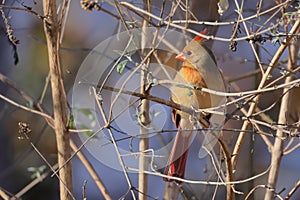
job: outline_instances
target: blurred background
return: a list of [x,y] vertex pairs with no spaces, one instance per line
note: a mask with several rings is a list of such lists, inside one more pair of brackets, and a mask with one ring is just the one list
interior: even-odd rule
[[[27,169],[31,167],[37,168],[46,164],[31,146],[29,141],[20,137],[18,123],[25,122],[29,124],[32,131],[29,136],[31,141],[52,165],[56,163],[56,145],[54,132],[41,117],[18,108],[0,99],[0,187],[14,195],[32,180],[33,173]],[[42,21],[36,16],[28,12],[9,9],[2,9],[9,20],[14,35],[20,42],[17,46],[18,61],[15,65],[14,49],[8,40],[4,23],[1,19],[0,40],[0,72],[9,78],[19,89],[24,91],[31,96],[34,100],[38,101],[43,91],[48,74],[48,60]],[[89,11],[82,9],[80,1],[71,1],[62,44],[61,54],[66,91],[71,91],[77,71],[84,59],[91,50],[102,41],[121,30],[125,30],[119,20],[104,12],[95,10]],[[257,69],[255,58],[248,42],[244,40],[238,42],[236,51],[231,51],[229,47],[230,43],[214,40],[208,43],[216,57],[218,65],[222,70],[230,92],[256,89],[261,76],[253,76],[234,81],[235,78],[253,71]],[[237,180],[248,178],[267,169],[271,158],[267,148],[258,135],[248,133],[242,152],[243,156],[239,158],[236,176]],[[93,165],[114,199],[119,199],[127,192],[128,186],[122,173],[106,166],[101,163],[92,156],[83,147],[82,151]],[[75,156],[72,160],[73,168],[74,197],[80,200],[82,196],[82,188],[86,180],[85,192],[87,199],[104,199],[79,159]],[[279,177],[278,190],[286,189],[281,194],[286,194],[299,179],[299,148],[292,153],[283,157]],[[40,183],[25,194],[21,199],[45,199],[54,200],[59,198],[57,178],[48,176],[44,181]],[[269,41],[256,44],[261,60],[265,67],[269,63],[280,44]],[[149,176],[149,193],[152,198],[162,199],[165,184],[160,177]],[[256,4],[262,2],[261,10],[266,10],[275,5],[277,1],[245,1],[243,14],[245,18],[254,15],[257,9]],[[268,27],[272,23],[278,23],[280,12],[268,22],[265,23],[272,13],[247,21],[246,25],[255,32],[260,26]],[[207,15],[207,1],[190,1],[195,4],[193,10],[199,19],[213,21],[212,18],[216,15]],[[24,8],[24,5],[41,14],[42,6],[40,1],[29,0],[23,1],[6,1],[5,5]],[[12,89],[0,81],[0,94],[5,96],[23,105],[29,106],[30,102],[25,101]],[[226,25],[218,27],[208,27],[209,32],[219,37],[230,38],[232,33],[233,25]],[[221,21],[234,21],[238,18],[234,1],[229,1],[229,7],[223,16],[216,16]],[[280,90],[262,96],[259,107],[263,109],[269,106],[279,98]],[[237,185],[236,189],[247,194],[254,185],[266,184],[266,175],[253,182]],[[196,170],[191,160],[196,159],[199,148],[194,144],[189,158],[187,175],[195,173]],[[224,138],[231,148],[239,132],[224,132]],[[43,105],[46,111],[52,114],[51,95],[48,88]],[[277,104],[265,113],[276,123],[279,108]],[[273,79],[281,75],[281,68],[286,66],[284,62],[287,58],[287,52],[280,58],[283,62],[273,72]],[[241,129],[241,121],[229,120],[224,127],[237,129]],[[105,9],[117,15],[116,9],[110,3],[102,2],[98,3]],[[153,13],[158,14],[162,5],[162,1],[153,1]],[[172,19],[184,19],[185,12],[178,12]],[[137,174],[130,174],[133,185],[137,186]],[[260,199],[265,190],[255,192],[255,199]],[[199,166],[204,174],[207,166],[204,160]],[[190,27],[197,30],[202,30],[204,26],[194,25]],[[245,35],[245,29],[241,26],[238,36]],[[172,1],[166,1],[166,13],[170,8]],[[206,191],[208,186],[198,186],[198,191]],[[297,1],[287,8],[294,12]],[[142,1],[134,1],[135,5],[142,7]],[[228,113],[236,108],[233,106],[228,108]],[[223,193],[219,193],[217,199],[222,199]],[[298,192],[294,199],[300,198],[300,192]],[[241,195],[236,199],[243,199],[246,195]],[[130,199],[130,195],[126,195],[126,199]]]

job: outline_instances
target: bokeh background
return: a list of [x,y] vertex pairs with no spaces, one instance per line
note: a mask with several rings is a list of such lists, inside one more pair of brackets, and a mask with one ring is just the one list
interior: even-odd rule
[[[28,167],[39,167],[45,164],[26,139],[20,139],[18,122],[28,122],[32,130],[29,138],[52,165],[56,162],[56,150],[55,137],[52,129],[48,127],[44,119],[15,107],[0,99],[0,187],[12,193],[16,193],[32,180],[32,173],[28,171]],[[11,17],[9,21],[16,37],[21,42],[17,46],[19,61],[15,66],[12,46],[8,42],[5,26],[2,19],[0,30],[0,72],[10,78],[14,84],[38,101],[43,90],[48,73],[48,61],[42,22],[39,18],[29,12],[4,9],[5,15]],[[87,54],[99,43],[119,31],[124,29],[118,20],[101,11],[87,11],[81,8],[80,0],[71,1],[61,51],[66,91],[71,91],[77,71]],[[216,57],[218,65],[222,70],[227,82],[238,76],[255,70],[257,66],[253,54],[247,41],[238,42],[236,53],[229,50],[229,42],[212,41],[211,48]],[[271,159],[268,150],[258,135],[248,134],[238,164],[238,171],[236,177],[240,179],[247,178],[266,169]],[[127,192],[128,187],[121,172],[112,169],[102,164],[83,149],[83,152],[94,166],[114,199],[118,199]],[[87,181],[85,191],[87,199],[104,199],[101,195],[90,176],[76,156],[72,159],[73,165],[74,191],[76,199],[81,199],[83,182]],[[283,158],[279,176],[278,189],[286,189],[282,194],[286,193],[299,179],[299,149]],[[54,200],[59,198],[58,187],[58,180],[54,177],[48,177],[24,195],[22,199],[45,199]],[[232,82],[228,85],[229,91],[241,91],[255,89],[258,83],[259,77],[254,76],[241,80]],[[164,189],[164,183],[159,177],[149,176],[149,194],[161,200]],[[280,44],[267,41],[259,47],[262,63],[268,63]],[[7,1],[5,4],[21,8],[23,4],[42,14],[41,1]],[[0,81],[0,93],[24,105],[28,104],[13,90]],[[263,108],[269,106],[279,96],[279,92],[273,92],[262,96],[259,106]],[[230,21],[237,18],[233,1],[229,1],[230,7],[221,18],[222,21]],[[245,1],[244,10],[244,17],[252,15],[255,11],[255,4],[259,1]],[[216,35],[229,38],[232,32],[232,25],[218,27]],[[270,16],[263,16],[248,22],[247,26],[255,28]],[[237,132],[225,132],[225,139],[229,145],[234,144]],[[44,100],[44,108],[51,113],[51,96],[48,90]],[[225,127],[241,129],[241,121],[230,120]],[[266,113],[275,121],[277,120],[278,104]],[[254,186],[250,184],[240,184],[237,189],[243,191],[248,191]],[[103,2],[102,7],[114,13],[117,13],[113,5]],[[275,5],[275,1],[263,1],[262,10]],[[198,148],[193,146],[191,152],[190,159],[196,159]],[[158,12],[161,5],[161,1],[153,1],[154,12]],[[133,185],[137,186],[137,174],[130,174]],[[257,179],[253,184],[259,183],[264,184],[267,176]],[[204,16],[206,0],[199,11],[200,15]],[[274,78],[280,75],[280,65],[274,72]],[[190,170],[187,174],[192,173],[193,164],[189,162],[188,166]],[[257,190],[256,199],[260,199],[261,192]],[[177,13],[174,18],[181,18],[183,13]],[[197,30],[201,30],[204,26],[194,26]],[[205,170],[206,165],[202,162],[201,170]],[[294,199],[300,198],[300,192],[298,192]],[[282,56],[283,60],[288,57],[286,53]],[[276,24],[276,16],[272,22]],[[165,5],[170,6],[171,0]],[[245,29],[241,28],[242,35]],[[143,2],[136,1],[138,5]],[[205,190],[204,186],[200,189]]]

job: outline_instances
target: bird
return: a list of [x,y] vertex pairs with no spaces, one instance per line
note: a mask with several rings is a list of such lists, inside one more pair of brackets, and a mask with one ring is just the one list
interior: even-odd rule
[[[203,109],[215,106],[220,102],[220,98],[218,96],[214,96],[206,92],[201,91],[201,88],[208,88],[221,91],[224,91],[225,86],[222,74],[217,66],[216,60],[212,52],[202,44],[206,40],[202,37],[196,36],[186,45],[181,53],[177,54],[176,59],[184,62],[173,80],[178,83],[188,84],[197,87],[196,89],[177,85],[172,85],[170,89],[171,93],[171,101],[172,101],[185,107],[196,109]],[[209,121],[212,114],[197,111],[195,115],[172,108],[172,119],[178,131],[176,135],[172,149],[164,171],[164,173],[170,177],[177,177],[183,179],[185,172],[186,164],[191,143],[195,134],[195,128],[208,128],[210,124]],[[181,185],[182,181],[166,177],[162,180],[169,182],[175,181],[177,183]],[[201,33],[206,35],[206,28]]]

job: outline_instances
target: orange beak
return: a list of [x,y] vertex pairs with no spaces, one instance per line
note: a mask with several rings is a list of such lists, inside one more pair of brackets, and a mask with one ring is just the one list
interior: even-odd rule
[[186,61],[186,54],[183,52],[182,52],[178,54],[175,58],[181,61]]

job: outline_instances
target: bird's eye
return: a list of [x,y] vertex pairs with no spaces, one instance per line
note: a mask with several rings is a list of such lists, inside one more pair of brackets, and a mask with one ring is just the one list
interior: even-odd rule
[[193,53],[191,51],[187,51],[186,53],[187,55],[191,55]]

